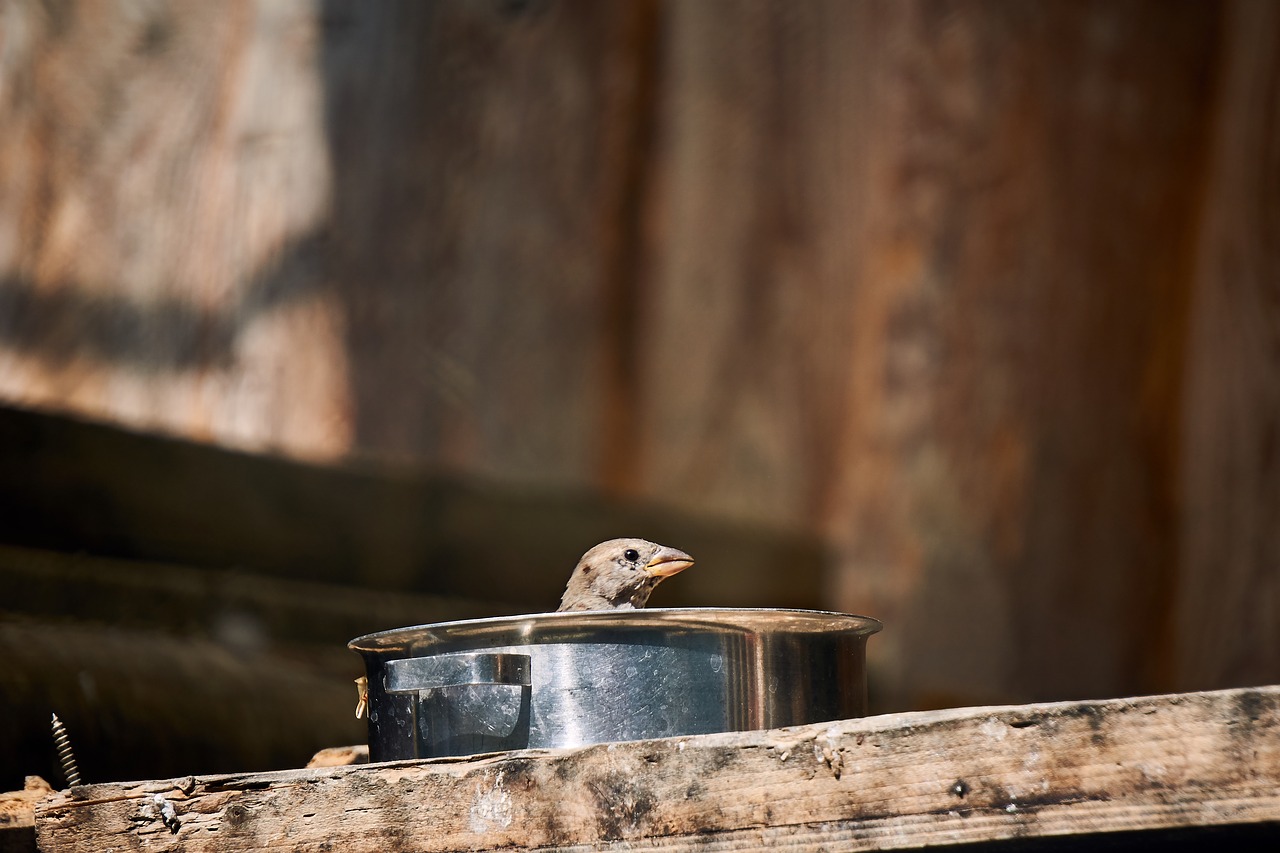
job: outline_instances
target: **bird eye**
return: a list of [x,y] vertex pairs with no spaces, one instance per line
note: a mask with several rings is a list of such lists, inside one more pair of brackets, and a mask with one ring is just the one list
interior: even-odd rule
[[624,553],[624,557],[627,561],[632,562],[636,562],[639,558],[639,553],[634,549],[627,549]]

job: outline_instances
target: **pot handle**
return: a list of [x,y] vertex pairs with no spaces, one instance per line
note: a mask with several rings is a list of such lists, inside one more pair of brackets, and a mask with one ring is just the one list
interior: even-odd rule
[[413,693],[423,690],[463,685],[489,684],[530,685],[530,656],[521,654],[501,653],[460,653],[393,660],[387,663],[384,685],[388,693]]
[[409,694],[412,698],[415,755],[422,758],[506,750],[528,747],[531,705],[530,656],[506,653],[461,653],[387,661],[384,687],[389,694]]

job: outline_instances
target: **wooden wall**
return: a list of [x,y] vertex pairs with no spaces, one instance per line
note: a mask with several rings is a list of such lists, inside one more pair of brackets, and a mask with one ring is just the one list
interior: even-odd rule
[[1271,680],[1280,675],[1280,454],[1280,334],[1280,8],[1264,1],[1229,5],[1210,150],[1208,179],[1202,192],[1182,405],[1177,414],[1178,524],[1176,538],[1176,582],[1171,595],[1173,678],[1177,684],[1214,686]]
[[[569,492],[814,539],[830,554],[823,583],[804,603],[881,616],[889,627],[872,644],[882,708],[1082,697],[1280,681],[1280,378],[1275,351],[1280,271],[1280,16],[1266,0],[1221,2],[628,2],[272,2],[100,4],[9,2],[0,13],[0,398],[7,403],[321,465],[417,466],[521,489]],[[727,590],[738,583],[731,560],[713,549],[698,567]]]

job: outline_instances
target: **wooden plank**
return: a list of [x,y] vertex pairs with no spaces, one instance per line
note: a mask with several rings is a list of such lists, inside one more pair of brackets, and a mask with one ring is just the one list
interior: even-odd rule
[[[615,399],[608,386],[614,349],[624,341],[647,343],[634,315],[630,336],[605,323],[616,300],[607,277],[624,262],[626,234],[619,234],[619,213],[628,204],[630,127],[639,85],[633,58],[650,37],[648,3],[612,4],[558,0],[534,3],[397,3],[330,5],[323,47],[329,145],[335,162],[330,250],[325,259],[349,325],[343,348],[349,369],[353,449],[427,460],[509,480],[578,485],[595,481],[604,449],[599,429]],[[627,400],[633,417],[639,400]]]
[[236,446],[324,460],[360,451],[422,458],[501,475],[583,483],[596,475],[607,395],[603,365],[618,340],[602,321],[612,298],[602,278],[627,262],[617,222],[635,183],[624,178],[637,80],[632,55],[652,39],[643,5],[581,2],[320,4],[299,0],[240,0],[224,10],[162,4],[125,11],[85,2],[6,4],[6,78],[19,82],[0,88],[0,167],[17,178],[0,188],[0,281],[0,399]]
[[83,786],[44,799],[37,809],[37,838],[42,850],[362,850],[604,849],[623,841],[630,850],[726,850],[859,851],[1104,832],[1280,822],[1280,685],[1212,693],[910,713],[786,729],[493,755],[469,760],[445,760]]
[[1280,271],[1280,90],[1280,5],[1245,0],[1229,4],[1225,59],[1199,257],[1184,406],[1182,456],[1184,504],[1179,531],[1183,557],[1171,617],[1177,646],[1174,662],[1179,689],[1203,689],[1272,680],[1280,669],[1280,486],[1280,303],[1276,297]]
[[[453,618],[555,609],[571,568],[590,545],[618,535],[639,535],[678,546],[698,558],[698,569],[660,588],[653,605],[816,607],[826,555],[816,538],[798,533],[682,515],[652,504],[546,487],[516,486],[454,476],[416,466],[311,464],[133,433],[113,427],[0,407],[0,543],[224,569],[234,567],[253,575],[472,599]],[[416,622],[429,621],[438,608],[428,608]],[[491,612],[476,612],[476,601],[488,601]],[[389,615],[382,628],[403,626]]]
[[323,26],[312,2],[239,0],[225,8],[159,5],[131,10],[74,2],[51,7],[26,2],[5,5],[7,84],[0,95],[0,112],[9,131],[0,142],[0,170],[21,177],[0,187],[0,218],[11,235],[0,242],[0,397],[12,402],[113,419],[129,425],[252,447],[285,447],[302,456],[330,458],[351,445],[342,311],[318,271],[324,252],[320,234],[333,196],[321,62]]
[[26,776],[23,790],[0,793],[0,853],[33,853],[37,850],[34,827],[35,823],[34,815],[36,802],[54,791],[49,784],[40,776]]
[[1162,691],[1168,585],[1175,567],[1176,417],[1195,229],[1213,100],[1220,8],[1203,3],[753,2],[732,4],[668,3],[663,91],[649,197],[644,304],[654,343],[642,352],[642,386],[663,404],[641,407],[640,474],[680,506],[819,529],[834,542],[836,563],[826,585],[829,606],[912,624],[912,632],[887,632],[871,653],[887,663],[878,696],[894,708]]

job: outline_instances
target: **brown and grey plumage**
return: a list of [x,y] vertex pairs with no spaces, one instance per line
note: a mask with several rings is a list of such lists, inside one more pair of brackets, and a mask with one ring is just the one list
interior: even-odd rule
[[676,574],[693,565],[693,558],[681,551],[641,539],[623,538],[600,543],[585,553],[571,575],[558,611],[629,609],[643,608],[655,586],[665,578]]

